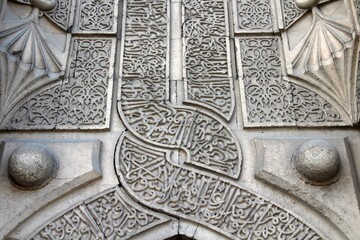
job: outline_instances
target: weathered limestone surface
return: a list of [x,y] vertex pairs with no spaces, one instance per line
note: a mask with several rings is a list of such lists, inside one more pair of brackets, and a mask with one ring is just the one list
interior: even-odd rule
[[360,117],[359,24],[360,2],[355,0],[67,0],[2,0],[0,4],[0,177],[0,239],[171,239],[182,236],[194,239],[360,239],[359,183],[360,171],[360,135],[357,127]]

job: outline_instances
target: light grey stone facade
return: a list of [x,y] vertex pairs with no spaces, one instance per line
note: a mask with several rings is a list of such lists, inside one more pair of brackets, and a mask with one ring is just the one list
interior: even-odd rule
[[179,237],[194,239],[360,239],[359,183],[360,173],[360,136],[358,128],[360,116],[359,23],[360,3],[354,0],[62,0],[2,0],[0,14],[0,180],[0,239],[173,239]]

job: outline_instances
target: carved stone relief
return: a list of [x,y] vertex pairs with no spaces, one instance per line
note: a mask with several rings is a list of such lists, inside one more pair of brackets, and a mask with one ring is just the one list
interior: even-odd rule
[[227,2],[222,0],[214,1],[189,1],[184,1],[183,16],[184,21],[183,26],[184,57],[185,97],[185,102],[194,103],[209,108],[229,120],[232,116],[234,109],[234,97],[233,84],[231,70],[231,63],[229,49],[229,35],[227,27]]
[[242,86],[242,97],[243,105],[246,110],[244,114],[246,126],[262,126],[278,124],[281,125],[297,125],[301,123],[324,124],[343,122],[341,116],[331,104],[316,93],[289,81],[283,80],[283,73],[282,62],[280,56],[280,49],[279,38],[273,37],[263,37],[251,38],[250,37],[237,39],[237,46],[240,51],[241,66]]
[[[276,4],[278,10],[271,12],[281,32],[278,36],[266,36],[257,26],[253,25],[251,30],[261,36],[247,37],[241,37],[242,30],[240,26],[235,32],[237,36],[238,70],[240,79],[244,119],[244,125],[248,127],[264,126],[328,126],[351,125],[357,122],[356,92],[355,61],[358,51],[355,44],[358,34],[352,19],[353,8],[349,1],[304,1],[314,4],[304,5],[303,1],[285,0]],[[265,9],[263,2],[259,3],[253,2],[257,6],[250,9]],[[241,0],[237,6],[238,12],[243,4]]]
[[[124,53],[122,57],[122,82],[120,90],[121,96],[119,103],[119,111],[125,125],[137,136],[147,142],[161,146],[172,148],[183,148],[190,156],[186,162],[237,178],[239,176],[241,164],[241,153],[237,140],[224,121],[211,116],[195,108],[171,106],[168,101],[168,32],[167,1],[161,0],[152,2],[142,1],[127,1],[126,8],[125,28],[123,34]],[[208,76],[217,75],[217,71],[207,73]],[[198,61],[206,65],[206,61]]]
[[[322,179],[307,168],[312,162],[312,156],[300,157],[303,150],[300,144],[317,134],[328,133],[326,127],[302,132],[295,128],[263,131],[262,127],[300,126],[315,127],[351,125],[357,123],[360,104],[358,64],[358,22],[354,22],[358,1],[338,0],[129,0],[53,0],[11,0],[2,2],[7,9],[0,14],[0,130],[35,130],[54,129],[61,139],[91,136],[110,145],[100,149],[100,141],[55,141],[44,145],[55,146],[54,155],[67,158],[59,161],[59,169],[25,199],[26,193],[10,184],[9,173],[0,167],[0,176],[7,183],[0,186],[9,190],[3,200],[9,202],[15,191],[25,203],[20,210],[10,212],[14,217],[0,229],[0,236],[24,239],[167,239],[175,234],[186,233],[187,237],[201,239],[357,239],[360,232],[350,223],[359,219],[356,178],[352,166],[350,145],[340,136],[330,141],[335,166],[328,166],[325,156],[316,167],[334,171]],[[0,166],[6,165],[13,149],[20,143],[0,139]],[[114,77],[117,93],[115,101],[119,117],[110,119]],[[360,145],[357,133],[350,129],[330,133],[353,134]],[[159,236],[157,230],[165,224],[171,232]],[[101,177],[100,165],[109,178],[85,185]],[[282,140],[259,139],[262,135],[281,136]],[[24,132],[9,132],[14,139],[24,137]],[[345,207],[337,204],[348,193]],[[12,203],[11,208],[22,205],[20,201]],[[82,130],[107,130],[85,132]],[[40,132],[34,139],[45,134]]]
[[[43,13],[38,8],[23,6],[20,12],[16,4],[10,3],[6,6],[6,13],[3,17],[0,32],[1,56],[1,107],[0,120],[1,126],[6,125],[11,117],[17,105],[22,104],[28,96],[29,92],[35,93],[48,84],[56,81],[65,74],[66,57],[68,52],[69,36],[65,31],[52,27],[48,19],[41,17]],[[21,17],[25,12],[25,17]]]
[[[115,155],[117,172],[121,184],[130,195],[141,203],[157,210],[200,223],[233,239],[278,238],[299,238],[322,239],[326,238],[318,230],[290,212],[237,184],[207,172],[209,170],[237,179],[240,172],[240,160],[237,140],[224,122],[195,107],[185,107],[173,106],[168,102],[169,92],[168,57],[169,50],[168,27],[168,2],[164,0],[150,1],[126,1],[124,7],[125,11],[123,37],[120,75],[122,79],[118,106],[121,119],[129,131],[120,138]],[[241,57],[242,71],[249,77],[248,82],[256,80],[265,89],[265,93],[258,93],[259,98],[265,97],[269,87],[274,87],[274,95],[280,90],[280,94],[263,102],[272,108],[266,113],[269,117],[259,117],[254,124],[262,124],[277,121],[293,124],[299,122],[341,122],[340,114],[336,112],[328,102],[316,93],[283,79],[283,67],[280,53],[278,37],[243,37],[237,39]],[[226,29],[214,20],[211,25],[205,21],[206,30],[201,28],[202,18],[208,14],[208,2],[200,2],[184,1],[183,45],[185,50],[184,75],[196,78],[205,75],[217,77],[219,67],[208,72],[202,65],[210,67],[211,53],[207,54],[208,58],[202,61],[201,54],[195,52],[191,44],[200,44],[196,51],[209,50],[207,46],[202,47],[202,41],[210,41],[221,55],[224,48],[216,48],[216,41],[209,32],[214,25],[214,32],[223,30],[226,37]],[[180,149],[185,150],[186,158],[178,162],[170,157]],[[257,104],[257,111],[269,110],[251,99],[247,102]],[[283,109],[289,98],[291,103],[287,114]],[[193,68],[195,61],[191,61],[191,54],[195,55],[199,65]],[[216,11],[223,1],[213,1]],[[197,170],[190,167],[195,165],[203,170]],[[197,36],[196,41],[191,38],[192,34]],[[299,111],[293,104],[298,103]],[[222,72],[226,73],[227,65]],[[222,152],[223,147],[227,152]],[[184,165],[190,163],[189,167]]]
[[117,1],[111,0],[77,0],[77,8],[75,22],[75,28],[72,33],[102,33],[100,34],[109,33],[116,33],[117,22],[115,21],[117,16]]
[[273,4],[272,0],[235,0],[234,3],[234,8],[235,30],[237,32],[245,33],[258,32],[274,32],[275,28],[273,17],[273,12],[274,10],[272,4]]
[[[70,141],[56,140],[43,140],[34,141],[29,139],[27,140],[6,140],[1,142],[0,149],[1,149],[0,156],[1,161],[0,166],[0,185],[2,196],[0,199],[0,205],[2,210],[0,213],[0,233],[1,239],[7,233],[29,218],[36,212],[40,210],[50,203],[60,199],[65,195],[75,190],[81,186],[95,181],[101,178],[102,172],[100,168],[100,150],[101,142],[93,140]],[[39,156],[45,147],[59,163],[56,170],[56,175],[48,179],[46,186],[37,181],[37,174],[41,174],[46,167],[39,162],[43,161]],[[9,175],[15,175],[10,172],[11,156],[16,155],[16,150],[23,149],[18,156],[24,160],[24,164],[26,168],[17,168],[16,175],[22,179],[21,186],[14,184]],[[42,146],[39,152],[39,148],[28,147],[26,146]],[[38,189],[34,191],[30,191],[30,189]],[[17,187],[26,190],[19,190]]]
[[[349,143],[348,139],[334,138],[325,138],[316,140],[298,137],[290,139],[254,139],[257,155],[257,169],[256,176],[257,178],[270,184],[295,197],[300,201],[306,202],[323,214],[326,218],[330,219],[338,227],[348,234],[350,239],[357,239],[358,237],[354,231],[359,228],[360,221],[358,214],[353,214],[352,210],[348,211],[352,205],[357,209],[358,203],[356,194],[357,184],[353,177],[353,161],[349,147]],[[310,157],[312,166],[305,169],[309,174],[316,170],[316,179],[318,180],[334,165],[330,164],[325,164],[326,168],[316,168],[317,164],[316,159],[321,159],[322,155],[329,154],[329,152],[318,145],[320,141],[330,144],[338,153],[338,157],[340,161],[339,174],[333,179],[324,183],[319,182],[315,183],[303,178],[296,169],[294,165],[294,153],[300,150],[302,146],[310,143],[314,144],[311,150],[321,150],[318,152],[305,151],[305,156]],[[343,214],[344,212],[344,216],[338,217]],[[342,208],[346,206],[349,208]]]
[[[77,1],[75,26],[72,25],[73,10],[76,6],[70,1],[58,0],[51,9],[41,9],[41,4],[36,1],[13,1],[20,3],[5,2],[6,11],[1,16],[2,26],[0,30],[1,58],[1,88],[2,92],[1,96],[0,127],[6,129],[101,129],[109,127],[111,100],[112,85],[115,41],[114,36],[104,37],[83,37],[79,34],[90,33],[115,33],[117,16],[117,5],[112,1],[95,1],[91,2]],[[94,19],[94,15],[99,17],[104,25],[94,25],[99,19]],[[75,37],[67,32],[73,26],[73,33],[80,33]],[[88,12],[92,8],[95,12]]]
[[[333,106],[336,107],[343,117],[344,122],[350,124],[357,121],[356,107],[353,103],[355,100],[356,78],[354,76],[355,65],[353,60],[358,51],[355,48],[355,39],[356,33],[351,18],[349,6],[343,1],[333,1],[313,6],[307,13],[296,21],[283,35],[285,46],[284,45],[288,74],[297,78],[291,78],[293,82],[311,89],[318,88],[318,92],[323,96],[331,101]],[[306,31],[298,31],[305,26]],[[296,36],[292,33],[296,30]]]
[[124,187],[132,196],[145,205],[150,205],[156,209],[183,217],[209,226],[218,230],[223,230],[224,234],[235,239],[265,239],[269,238],[278,239],[320,239],[325,238],[317,230],[302,221],[289,212],[261,197],[256,195],[241,187],[230,183],[219,177],[177,165],[168,161],[169,153],[153,148],[143,146],[139,143],[134,141],[126,134],[119,142],[116,155],[117,172]]
[[153,227],[169,220],[170,219],[161,214],[147,210],[131,200],[118,188],[114,188],[106,191],[70,209],[66,212],[45,224],[42,228],[38,230],[31,236],[28,239],[36,240],[45,239],[127,239],[149,228]]
[[112,38],[73,38],[71,55],[70,55],[68,75],[61,83],[44,91],[33,97],[22,106],[14,115],[10,122],[12,127],[23,128],[30,126],[48,125],[53,126],[58,129],[81,128],[87,128],[91,126],[94,128],[102,128],[108,126],[109,122],[108,114],[110,105],[108,91],[111,87],[110,79],[112,75],[112,71],[109,67],[113,62],[113,51],[115,43]]

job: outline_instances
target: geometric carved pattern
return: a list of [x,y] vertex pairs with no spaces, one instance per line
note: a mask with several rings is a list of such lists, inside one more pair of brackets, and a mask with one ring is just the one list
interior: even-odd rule
[[75,20],[75,27],[72,33],[102,33],[100,34],[109,33],[116,33],[116,29],[117,3],[115,4],[114,0],[78,0],[77,13]]
[[120,139],[117,147],[115,165],[121,182],[129,194],[145,205],[149,205],[153,208],[203,224],[228,236],[235,239],[324,239],[315,228],[310,226],[288,211],[265,199],[237,185],[232,184],[221,178],[171,163],[167,158],[167,152],[146,146],[129,138],[128,133]]
[[113,56],[114,40],[110,38],[74,38],[70,57],[70,66],[67,77],[58,85],[42,92],[32,98],[20,107],[11,120],[9,125],[18,129],[35,127],[40,125],[45,128],[77,128],[103,128],[108,126],[109,122],[109,101],[111,96],[108,96],[108,89],[111,89],[111,69]]
[[231,118],[234,108],[234,98],[231,74],[231,63],[229,53],[229,40],[227,26],[226,10],[227,6],[223,0],[219,0],[210,2],[206,0],[193,1],[187,0],[184,3],[185,8],[183,14],[184,21],[183,26],[183,35],[185,52],[184,56],[185,80],[186,91],[185,92],[185,101],[201,105],[209,108],[229,120]]
[[241,82],[243,85],[246,106],[245,107],[247,115],[247,125],[254,126],[259,126],[267,123],[274,124],[278,123],[280,124],[295,125],[308,122],[308,123],[337,122],[341,121],[340,116],[327,101],[323,99],[317,94],[297,85],[282,79],[282,71],[279,50],[278,38],[272,37],[256,37],[252,38],[240,38],[239,43],[241,64],[243,79]]
[[270,0],[236,0],[236,6],[233,7],[237,10],[234,14],[235,22],[235,31],[238,32],[255,32],[253,31],[260,32],[272,32],[274,27],[273,26],[273,22],[272,17]]
[[168,221],[164,216],[145,209],[128,198],[124,194],[119,188],[110,189],[69,210],[55,219],[47,223],[32,235],[29,239],[33,240],[58,239],[127,239],[147,229]]
[[68,29],[70,25],[71,7],[73,0],[57,0],[57,3],[55,8],[49,11],[45,12],[45,15],[49,17],[52,21],[65,30],[67,30]]
[[108,127],[109,123],[109,111],[112,85],[111,85],[114,48],[114,40],[110,38],[75,38],[73,42],[73,50],[70,57],[70,68],[68,74],[68,78],[65,79],[62,87],[61,100],[62,114],[56,123],[59,125],[66,125],[67,128],[72,126],[81,127],[91,126],[94,128],[101,128]]
[[304,14],[306,13],[306,10],[305,10],[298,8],[296,4],[295,5],[295,0],[282,0],[283,13],[284,19],[285,29],[286,29],[299,18]]
[[167,1],[163,0],[151,1],[127,1],[126,10],[125,27],[123,39],[124,43],[124,52],[122,58],[122,72],[121,97],[119,108],[124,124],[137,136],[145,141],[161,146],[176,149],[180,147],[186,149],[189,156],[186,162],[195,165],[236,178],[240,175],[241,159],[240,149],[236,138],[224,122],[193,108],[173,107],[166,101],[168,96],[167,68],[168,38]]

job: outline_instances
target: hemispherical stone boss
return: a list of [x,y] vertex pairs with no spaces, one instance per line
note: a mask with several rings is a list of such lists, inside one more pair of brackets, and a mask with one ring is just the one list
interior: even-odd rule
[[340,157],[336,148],[324,140],[309,140],[296,150],[293,156],[292,161],[293,166],[298,173],[301,179],[308,183],[315,185],[326,185],[330,184],[334,182],[339,178],[341,171],[341,164]]
[[56,4],[57,4],[57,0],[30,0],[30,3],[35,7],[42,11],[48,11],[54,8],[55,8]]
[[15,149],[11,155],[9,160],[8,167],[9,181],[16,187],[22,189],[33,190],[41,188],[45,186],[56,176],[58,169],[58,162],[53,153],[45,146],[41,144],[35,143],[30,143],[19,146]]
[[316,5],[317,3],[318,5],[319,0],[295,0],[295,2],[297,6],[298,7],[302,9],[308,9]]

